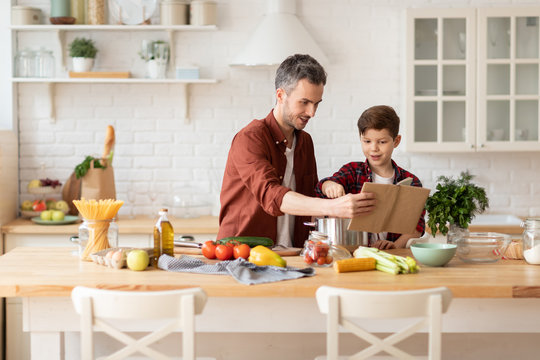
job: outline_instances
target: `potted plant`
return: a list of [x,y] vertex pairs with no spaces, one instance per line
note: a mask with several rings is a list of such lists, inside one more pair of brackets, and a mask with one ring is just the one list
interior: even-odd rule
[[139,53],[142,59],[146,61],[148,77],[153,79],[166,77],[166,71],[169,58],[169,45],[165,41],[159,40],[155,41],[151,41],[143,40],[141,51]]
[[489,205],[489,201],[486,195],[485,189],[470,182],[475,177],[467,172],[461,172],[459,179],[454,179],[450,177],[442,176],[438,177],[437,191],[430,196],[426,202],[426,210],[429,214],[429,218],[427,224],[430,229],[433,237],[439,231],[441,234],[446,235],[449,243],[453,242],[455,236],[467,231],[468,226],[476,214],[483,212]]
[[96,48],[93,40],[85,38],[76,38],[69,44],[69,54],[72,58],[73,64],[73,72],[84,72],[88,71],[92,68],[94,63],[94,59],[99,49]]

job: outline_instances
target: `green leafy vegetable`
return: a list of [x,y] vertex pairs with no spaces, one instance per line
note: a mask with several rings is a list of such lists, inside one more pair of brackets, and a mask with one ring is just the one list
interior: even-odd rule
[[101,163],[99,158],[96,158],[92,156],[87,156],[82,163],[78,164],[75,168],[75,170],[76,178],[79,179],[83,177],[88,171],[90,167],[92,161],[94,161],[94,168],[106,168]]
[[461,173],[459,179],[454,179],[447,177],[441,175],[438,179],[439,183],[436,188],[438,190],[428,198],[426,204],[426,210],[430,216],[427,224],[431,230],[432,235],[435,236],[437,230],[445,236],[449,231],[447,224],[455,224],[463,228],[468,228],[468,226],[476,214],[483,212],[489,205],[489,201],[486,195],[485,189],[471,183],[473,176],[467,171]]

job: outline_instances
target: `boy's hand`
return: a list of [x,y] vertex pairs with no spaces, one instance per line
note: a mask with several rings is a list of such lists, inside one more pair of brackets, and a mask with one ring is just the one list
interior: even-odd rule
[[323,183],[321,189],[324,195],[331,199],[337,198],[345,195],[345,191],[343,186],[333,181],[328,180]]
[[383,250],[396,248],[395,244],[393,242],[386,240],[377,240],[372,246],[372,247]]

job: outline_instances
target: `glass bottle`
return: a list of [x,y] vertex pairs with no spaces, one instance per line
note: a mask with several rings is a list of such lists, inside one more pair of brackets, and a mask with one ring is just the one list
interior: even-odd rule
[[525,260],[530,264],[540,264],[540,218],[527,218],[523,223],[522,221],[521,227],[524,227],[524,231],[522,235],[522,239],[523,253]]
[[79,255],[81,260],[92,261],[90,255],[94,253],[105,249],[118,247],[118,226],[114,218],[102,220],[84,219],[82,223],[79,227],[78,246],[79,244]]
[[154,267],[157,267],[158,259],[162,254],[166,254],[172,256],[174,255],[174,231],[172,226],[168,219],[168,209],[164,208],[159,211],[160,216],[154,227],[154,244],[153,263]]

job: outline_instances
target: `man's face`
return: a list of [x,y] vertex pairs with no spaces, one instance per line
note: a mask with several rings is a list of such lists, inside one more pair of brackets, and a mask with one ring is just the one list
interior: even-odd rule
[[383,167],[391,164],[391,158],[394,148],[398,146],[402,137],[399,134],[394,140],[387,129],[378,130],[372,129],[367,129],[361,136],[361,144],[363,152],[370,165],[376,167]]
[[282,126],[289,127],[298,130],[304,129],[310,118],[314,116],[318,106],[321,101],[324,88],[324,84],[315,85],[311,83],[306,79],[303,79],[298,82],[296,87],[287,94],[283,89],[277,89],[277,97],[281,110]]

